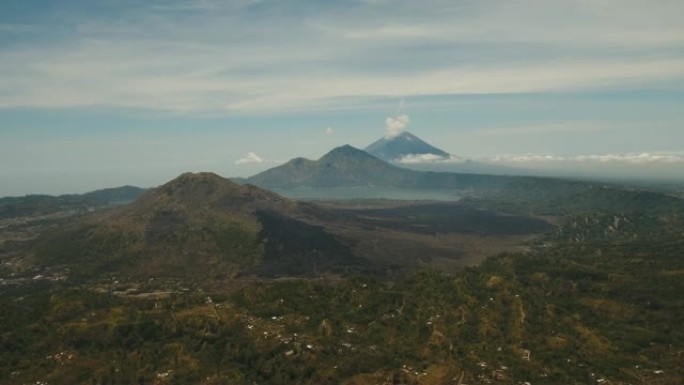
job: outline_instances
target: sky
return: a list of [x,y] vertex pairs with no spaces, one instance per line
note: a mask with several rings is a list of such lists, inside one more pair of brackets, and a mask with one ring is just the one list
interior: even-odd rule
[[213,171],[225,176],[248,176],[299,156],[316,159],[338,145],[349,144],[361,148],[384,136],[405,129],[449,153],[472,160],[533,169],[582,170],[684,179],[684,53],[684,3],[680,0],[424,0],[420,1],[364,0],[346,1],[288,0],[148,0],[2,0],[0,10],[0,196],[36,193],[63,194],[128,184],[146,187],[159,185],[185,171]]

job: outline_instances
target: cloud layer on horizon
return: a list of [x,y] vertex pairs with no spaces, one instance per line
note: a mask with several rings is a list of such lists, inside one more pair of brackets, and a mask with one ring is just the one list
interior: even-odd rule
[[370,100],[402,97],[505,93],[535,93],[651,87],[684,81],[684,26],[679,15],[684,14],[684,2],[664,0],[655,5],[647,0],[631,0],[543,2],[535,0],[495,1],[490,2],[433,0],[418,3],[409,1],[360,1],[346,4],[305,1],[300,4],[246,0],[197,0],[193,1],[152,2],[94,12],[85,7],[55,7],[51,12],[28,8],[16,21],[0,21],[0,30],[7,36],[0,43],[0,81],[5,86],[0,95],[0,108],[57,108],[89,106],[161,110],[184,114],[215,112],[221,113],[332,109],[362,106]]
[[453,155],[447,157],[434,154],[410,154],[402,157],[399,161],[399,163],[406,164],[433,164],[438,163],[442,164],[449,163],[462,163],[466,161],[464,159]]
[[635,154],[616,154],[564,156],[549,154],[533,154],[501,155],[479,158],[478,161],[493,163],[529,165],[539,164],[537,165],[560,163],[576,163],[629,164],[635,165],[658,164],[668,165],[677,164],[684,164],[684,154],[680,153],[639,153]]

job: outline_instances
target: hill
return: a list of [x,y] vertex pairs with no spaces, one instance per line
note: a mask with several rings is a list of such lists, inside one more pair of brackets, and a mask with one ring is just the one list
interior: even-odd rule
[[212,173],[186,173],[160,187],[150,190],[133,203],[95,215],[83,218],[64,228],[36,240],[35,256],[43,265],[62,266],[79,276],[115,274],[141,276],[231,277],[243,272],[278,274],[309,274],[315,271],[336,271],[343,268],[352,268],[359,261],[335,238],[329,235],[320,226],[310,225],[294,216],[300,209],[296,204],[275,194],[250,185],[242,186]]
[[57,196],[45,195],[29,195],[21,197],[8,197],[0,198],[0,218],[4,219],[31,216],[42,216],[54,214],[62,212],[79,213],[116,206],[132,201],[144,193],[145,189],[133,186],[121,186],[123,187],[109,188],[95,191],[83,194],[70,194]]
[[114,188],[108,188],[97,190],[80,195],[85,199],[109,205],[117,205],[131,202],[143,194],[148,189],[128,185]]

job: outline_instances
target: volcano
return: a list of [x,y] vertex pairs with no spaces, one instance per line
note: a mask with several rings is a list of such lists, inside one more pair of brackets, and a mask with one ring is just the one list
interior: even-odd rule
[[133,203],[78,220],[37,240],[35,255],[42,264],[69,268],[76,277],[85,278],[119,274],[137,277],[167,276],[200,279],[233,277],[237,275],[252,274],[269,276],[286,275],[305,276],[329,272],[340,273],[364,265],[365,261],[354,257],[348,247],[318,224],[310,223],[305,219],[307,208],[276,194],[251,185],[240,185],[212,173],[186,173],[163,185],[147,192]]
[[401,163],[405,159],[446,160],[452,158],[452,155],[426,142],[409,132],[405,131],[398,135],[391,137],[384,137],[376,141],[365,148],[365,151],[384,161]]

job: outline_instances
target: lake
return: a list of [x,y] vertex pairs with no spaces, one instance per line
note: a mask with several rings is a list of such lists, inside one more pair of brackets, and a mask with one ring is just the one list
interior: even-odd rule
[[379,199],[402,200],[427,200],[450,201],[457,201],[461,198],[457,190],[437,189],[406,189],[396,188],[368,187],[365,186],[361,187],[352,187],[304,188],[274,189],[273,191],[285,197],[294,199],[335,200],[358,199]]

